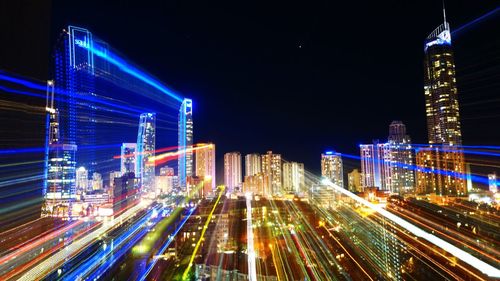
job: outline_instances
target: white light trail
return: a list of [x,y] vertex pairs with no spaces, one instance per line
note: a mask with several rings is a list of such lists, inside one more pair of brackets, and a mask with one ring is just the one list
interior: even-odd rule
[[252,195],[251,193],[246,193],[247,220],[247,245],[248,259],[248,263],[249,281],[257,281],[256,267],[256,263],[255,261],[256,257],[254,247],[254,240],[252,222],[252,209],[251,205]]
[[500,278],[500,269],[482,261],[468,253],[445,241],[427,232],[403,219],[376,205],[354,194],[349,191],[334,184],[329,179],[323,179],[321,184],[327,185],[362,204],[374,210],[383,216],[409,231],[418,237],[420,237],[428,241],[444,250],[485,274],[491,277]]
[[62,263],[76,254],[96,239],[138,212],[148,206],[148,205],[143,202],[129,209],[121,215],[108,223],[103,223],[103,225],[67,246],[37,265],[32,268],[21,276],[18,280],[36,280],[40,279],[53,270]]

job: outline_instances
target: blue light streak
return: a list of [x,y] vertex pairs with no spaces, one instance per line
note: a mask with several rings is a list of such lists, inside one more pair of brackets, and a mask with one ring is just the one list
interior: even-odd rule
[[459,33],[463,30],[479,22],[483,21],[499,12],[500,12],[500,6],[493,10],[471,21],[457,28],[451,32],[454,36]]
[[[34,153],[45,152],[45,148],[44,147],[40,147],[38,148],[30,148],[10,149],[0,150],[0,155],[23,154],[28,153]],[[111,148],[119,147],[122,145],[120,144],[106,144],[104,145],[83,146],[78,146],[78,150],[95,150]]]
[[158,260],[158,256],[162,255],[163,253],[174,240],[175,237],[180,230],[193,213],[195,211],[196,207],[192,207],[194,208],[191,208],[187,216],[183,219],[174,232],[164,244],[160,249],[156,256],[153,259],[153,260],[148,267],[144,273],[140,274],[141,278],[138,280],[143,281],[144,281],[153,268],[157,262]]
[[92,53],[114,65],[124,72],[131,75],[136,78],[164,93],[173,98],[179,102],[182,102],[183,98],[180,97],[167,88],[158,81],[152,77],[133,66],[127,63],[127,62],[116,55],[112,54],[111,51],[107,50],[108,52],[106,53],[91,46],[85,45],[76,45],[81,48],[90,49]]

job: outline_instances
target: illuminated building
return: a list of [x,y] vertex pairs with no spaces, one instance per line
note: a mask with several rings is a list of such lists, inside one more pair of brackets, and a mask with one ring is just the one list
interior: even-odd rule
[[126,209],[138,203],[140,190],[137,186],[136,181],[135,175],[133,173],[129,173],[115,179],[113,186],[114,186],[113,193],[113,215],[118,215]]
[[245,176],[252,176],[261,173],[261,158],[259,154],[255,153],[251,154],[247,154],[245,157]]
[[265,194],[269,194],[269,181],[268,176],[263,174],[264,173],[260,173],[250,176],[245,176],[244,181],[242,185],[242,188],[243,192],[251,192],[254,194],[264,195]]
[[121,153],[120,170],[122,174],[131,173],[131,172],[135,174],[136,172],[136,159],[137,143],[123,143],[121,147]]
[[80,190],[84,190],[84,191],[88,189],[89,182],[88,179],[88,170],[84,167],[79,167],[76,171],[76,189],[82,191]]
[[406,126],[400,121],[394,121],[390,124],[389,131],[388,141],[390,152],[391,170],[390,177],[391,175],[390,192],[398,194],[402,194],[413,191],[415,183],[413,156],[413,150],[410,137],[406,133]]
[[427,194],[434,193],[438,195],[461,196],[465,196],[467,191],[466,182],[466,178],[464,172],[464,156],[462,150],[458,149],[450,150],[445,150],[441,147],[427,147],[425,148],[419,148],[416,153],[417,177],[416,191],[420,194]]
[[289,162],[287,163],[283,163],[283,187],[285,191],[290,192],[299,193],[305,189],[305,183],[304,164],[295,162]]
[[191,149],[193,144],[193,130],[192,107],[192,99],[184,99],[182,102],[179,113],[178,130],[178,149],[180,153],[178,157],[178,169],[179,183],[182,188],[186,188],[186,177],[193,176],[193,154]]
[[375,140],[373,144],[364,144],[360,145],[361,163],[361,168],[363,188],[376,187],[382,190],[392,190],[392,181],[391,177],[392,171],[392,166],[390,145],[387,143],[380,143]]
[[459,112],[453,52],[451,44],[451,33],[443,8],[444,22],[433,31],[426,39],[424,49],[425,54],[424,67],[424,86],[427,122],[428,136],[430,147],[418,149],[416,157],[417,166],[417,192],[422,193],[434,193],[438,195],[465,196],[467,191],[465,172],[465,163],[463,151],[458,147],[462,144]]
[[173,168],[167,166],[163,166],[165,167],[160,168],[160,175],[156,177],[156,185],[158,193],[164,194],[168,194],[176,187],[177,181],[178,181]]
[[342,154],[331,151],[327,151],[321,155],[321,176],[331,180],[331,182],[341,187],[344,187],[343,174],[343,167],[341,155]]
[[268,190],[264,190],[264,195],[267,196],[278,195],[282,193],[282,169],[281,154],[275,154],[274,155],[272,151],[268,151],[267,153],[261,156],[261,163],[262,163],[261,167],[263,175],[266,177],[268,182],[266,186]]
[[238,190],[241,186],[242,180],[242,172],[241,163],[242,161],[240,152],[231,152],[224,155],[224,182],[226,189],[230,192]]
[[493,174],[488,174],[489,191],[493,193],[493,194],[497,193],[498,190],[497,185],[497,178],[496,173],[491,173]]
[[76,155],[77,148],[76,144],[72,144],[64,143],[61,137],[61,129],[59,119],[59,111],[54,108],[54,83],[49,80],[47,90],[46,110],[47,114],[45,159],[44,186],[42,193],[44,197],[44,203],[42,207],[41,217],[49,216],[54,217],[72,217],[72,205],[76,198]]
[[155,170],[155,164],[149,161],[149,159],[155,156],[155,147],[156,113],[142,113],[140,117],[139,127],[137,141],[136,166],[137,177],[139,180],[139,186],[141,187],[141,191],[146,192],[150,192],[154,190]]
[[444,23],[439,26],[426,38],[424,50],[425,54],[424,66],[425,72],[424,87],[429,144],[462,145],[458,102],[455,72],[455,67],[452,47],[451,42],[451,35],[450,28],[443,9]]
[[114,179],[117,178],[121,177],[122,175],[121,171],[112,171],[114,172],[110,172],[109,177],[109,185],[112,189],[114,184]]
[[103,182],[102,175],[100,173],[94,172],[92,176],[92,190],[102,190],[103,188]]
[[354,169],[349,173],[348,174],[348,190],[352,192],[361,192],[363,191],[362,184],[362,178],[361,173],[357,170],[359,169]]
[[216,158],[215,149],[215,144],[209,143],[211,144],[202,144],[196,151],[195,157],[196,161],[196,176],[200,177],[204,182],[204,186],[207,185],[210,187],[210,190],[215,190],[216,186],[216,165],[215,156]]

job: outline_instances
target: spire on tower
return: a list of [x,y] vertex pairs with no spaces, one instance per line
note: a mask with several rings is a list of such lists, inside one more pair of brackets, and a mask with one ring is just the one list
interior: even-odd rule
[[446,17],[445,6],[445,2],[444,0],[442,1],[443,9],[443,13],[444,25],[445,29],[449,29],[448,22],[447,24]]

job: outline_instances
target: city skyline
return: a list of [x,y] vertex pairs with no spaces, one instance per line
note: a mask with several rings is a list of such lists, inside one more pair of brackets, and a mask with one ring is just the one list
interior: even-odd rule
[[[379,105],[367,109],[353,116],[350,109],[356,104],[351,90],[346,91],[342,83],[342,90],[319,90],[333,78],[320,77],[314,94],[324,101],[320,104],[329,104],[333,98],[339,98],[346,109],[345,115],[349,116],[355,123],[367,119],[374,120],[371,126],[354,132],[347,126],[335,120],[327,121],[324,108],[318,112],[322,116],[316,129],[304,128],[305,123],[314,124],[314,122],[294,123],[314,138],[299,137],[301,143],[307,143],[312,153],[301,152],[294,149],[298,144],[286,140],[293,139],[286,133],[294,130],[281,128],[274,132],[264,121],[264,116],[283,121],[282,116],[276,116],[272,108],[278,106],[290,112],[301,112],[305,116],[313,116],[312,108],[316,108],[312,99],[301,101],[305,90],[290,90],[283,80],[265,81],[265,84],[276,83],[274,92],[278,94],[265,94],[253,87],[251,91],[238,88],[231,84],[231,91],[211,91],[220,87],[218,79],[211,77],[212,83],[199,75],[203,64],[212,62],[207,57],[203,58],[196,56],[189,60],[188,55],[197,50],[192,44],[206,42],[206,30],[193,32],[197,22],[204,17],[194,18],[195,22],[186,29],[175,27],[178,21],[184,22],[176,16],[167,20],[173,31],[177,30],[180,35],[173,35],[174,38],[181,37],[182,41],[176,41],[171,44],[158,41],[158,45],[152,46],[151,54],[158,54],[159,47],[167,44],[166,50],[177,53],[177,49],[183,46],[189,47],[185,53],[181,52],[181,57],[187,60],[196,70],[197,86],[186,82],[186,78],[178,75],[184,75],[186,67],[178,67],[179,59],[170,59],[167,65],[162,66],[157,64],[155,59],[143,56],[140,45],[134,40],[130,40],[132,44],[124,44],[126,38],[142,38],[150,33],[138,33],[135,28],[131,28],[132,34],[121,36],[109,31],[121,23],[120,28],[130,24],[126,22],[111,23],[101,17],[89,19],[83,11],[92,9],[92,2],[77,8],[56,1],[52,14],[54,18],[50,25],[52,38],[57,38],[57,31],[69,23],[73,22],[92,29],[97,34],[106,34],[106,40],[121,49],[128,56],[133,59],[137,58],[156,74],[179,91],[192,93],[191,97],[201,106],[195,107],[195,121],[201,122],[196,138],[200,142],[212,141],[218,145],[217,162],[218,169],[222,168],[222,156],[224,151],[239,150],[244,154],[272,149],[280,153],[286,154],[290,160],[302,162],[316,172],[320,171],[319,165],[312,155],[333,149],[343,153],[357,154],[357,144],[368,142],[373,138],[381,138],[386,135],[383,123],[389,124],[392,120],[401,120],[407,125],[409,134],[412,135],[414,143],[422,144],[427,142],[425,117],[422,113],[425,103],[422,93],[422,78],[424,74],[421,43],[427,36],[442,20],[442,3],[438,1],[428,1],[417,4],[413,3],[412,12],[408,12],[407,7],[396,6],[385,9],[387,19],[394,17],[394,21],[375,21],[375,15],[362,15],[367,18],[355,24],[366,26],[366,21],[374,22],[380,30],[388,30],[388,26],[404,30],[404,32],[393,32],[399,39],[392,39],[407,47],[394,52],[404,53],[409,63],[401,64],[391,60],[385,61],[381,67],[404,69],[395,82],[397,84],[388,88],[384,86],[384,96],[393,97],[393,101],[381,103],[383,99],[376,99],[368,94],[373,90],[354,90],[357,95],[366,96],[370,103]],[[288,46],[282,45],[281,41],[270,41],[270,49],[283,48],[283,54],[278,58],[300,58],[292,66],[302,67],[310,78],[311,67],[318,64],[318,58],[310,52],[318,52],[329,61],[337,58],[346,66],[345,60],[337,55],[346,49],[332,38],[328,38],[325,28],[334,29],[336,20],[327,18],[324,12],[316,12],[320,10],[326,11],[333,8],[327,4],[324,10],[312,4],[306,11],[306,19],[318,13],[320,23],[300,29],[294,23],[290,26],[298,31],[281,37]],[[459,31],[454,38],[458,78],[467,74],[466,65],[475,60],[467,53],[474,53],[483,57],[486,53],[477,51],[478,42],[485,42],[486,38],[479,35],[476,26],[482,30],[495,30],[494,18],[486,18]],[[447,4],[448,20],[452,29],[460,28],[494,8],[491,3],[469,3],[455,2]],[[235,99],[230,96],[243,91],[247,92],[242,114],[232,115],[239,120],[230,126],[234,136],[234,142],[220,137],[224,130],[218,126],[208,132],[205,122],[213,124],[222,124],[223,116],[215,110],[217,103],[224,101],[231,104],[228,108],[234,108]],[[496,132],[491,132],[474,125],[478,112],[475,106],[463,106],[461,112],[463,121],[462,128],[465,142],[469,144],[494,144]],[[340,30],[352,44],[363,42],[367,48],[372,47],[381,53],[380,58],[389,51],[382,48],[387,44],[379,44],[383,36],[378,39],[369,36],[365,41],[363,36],[355,36],[347,30]],[[236,60],[242,57],[248,48],[257,48],[256,56],[267,58],[262,46],[254,44],[244,47],[245,39],[237,35],[238,45],[234,46],[235,50],[241,50],[234,54]],[[476,85],[472,85],[465,80],[458,79],[460,95],[458,99],[464,99],[475,91]],[[268,142],[259,141],[247,142],[249,132],[254,131],[272,136]],[[221,30],[214,39],[218,44],[210,47],[207,51],[217,52],[216,46],[223,46],[225,31]],[[381,66],[381,62],[372,59],[367,61],[369,70],[366,74],[360,73],[361,77],[371,80],[368,73],[373,73],[374,63]],[[262,108],[264,114],[257,115],[252,122],[240,116],[252,114],[251,108]],[[401,110],[402,106],[395,98],[405,92],[410,104],[405,110]],[[257,33],[262,29],[249,34],[255,43],[267,38],[267,32]],[[167,7],[186,12],[190,18],[198,14],[197,9],[191,10],[183,6]],[[247,100],[254,95],[271,97],[269,104],[256,104],[257,97]],[[280,27],[269,14],[263,14],[265,20],[274,28]],[[487,127],[495,123],[496,117],[479,119]],[[39,71],[31,75],[40,79],[46,79],[50,76]],[[481,90],[486,97],[491,97],[495,90],[490,88]],[[294,3],[290,3],[291,14],[301,13]],[[294,94],[292,99],[282,99],[281,96],[288,91]],[[311,38],[307,44],[302,42],[302,49],[298,45],[308,33]],[[255,78],[256,65],[250,64],[248,70]],[[221,61],[222,65],[233,68],[232,61]],[[155,15],[164,13],[165,6],[160,5]],[[329,74],[332,70],[324,64],[318,65]],[[124,13],[131,13],[126,6],[117,8]],[[236,124],[250,126],[250,130],[242,130]],[[246,142],[243,147],[234,146],[235,141]],[[246,24],[236,19],[236,23],[246,30]],[[352,9],[352,5],[343,3],[343,7],[348,11]],[[488,49],[492,48],[496,42],[487,41]],[[299,110],[297,103],[307,105],[305,109]],[[317,134],[319,128],[325,128],[329,131]],[[480,113],[485,116],[494,116],[493,110],[491,114],[486,112]],[[294,77],[289,71],[284,71],[283,75]],[[108,11],[114,8],[105,6],[100,8]],[[430,14],[424,20],[419,14]],[[357,52],[359,48],[354,47],[349,53]],[[376,57],[375,53],[370,53],[365,56]],[[477,135],[483,135],[483,139],[475,139]],[[55,39],[51,39],[46,45],[51,45]],[[158,21],[153,16],[149,21]],[[163,31],[167,35],[171,35],[170,31]],[[292,19],[287,18],[287,22],[293,23]],[[181,72],[168,70],[175,68]],[[394,24],[398,22],[405,22],[401,25]],[[373,84],[375,90],[379,84]],[[347,73],[354,73],[351,68]],[[349,81],[354,78],[344,77]],[[46,26],[46,33],[50,28]],[[330,50],[326,54],[326,47]],[[402,75],[403,71],[409,75]],[[203,117],[197,120],[196,116]],[[200,59],[198,63],[194,58]],[[339,93],[352,93],[345,95]],[[400,18],[404,15],[407,19]],[[143,16],[140,12],[137,16]],[[235,21],[234,17],[229,19]],[[335,77],[333,73],[330,77]],[[393,112],[388,114],[383,112]],[[280,103],[285,102],[284,106]]]
[[[0,148],[0,280],[250,280],[485,280],[500,278],[499,251],[500,181],[498,117],[498,40],[484,40],[499,31],[500,5],[426,0],[418,3],[266,3],[230,3],[194,4],[167,2],[138,3],[130,1],[99,4],[93,0],[72,4],[57,0],[6,5],[8,22],[19,23],[1,30],[14,42],[0,50],[0,105],[3,121]],[[41,47],[21,58],[22,43],[37,38]],[[34,66],[23,65],[29,57]],[[20,34],[33,34],[29,40]]]

